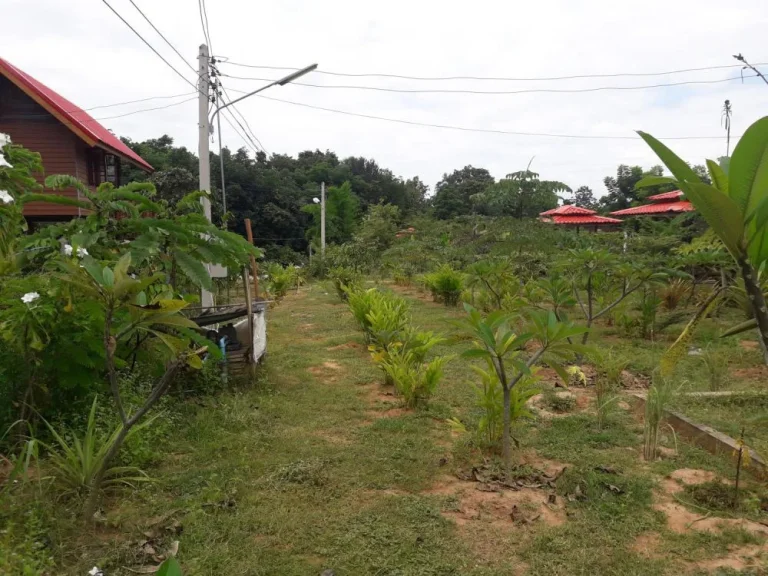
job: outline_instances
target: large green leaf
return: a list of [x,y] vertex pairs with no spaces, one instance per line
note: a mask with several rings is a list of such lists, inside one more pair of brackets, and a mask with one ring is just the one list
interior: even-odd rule
[[706,160],[706,162],[713,185],[725,194],[729,194],[729,186],[728,177],[725,171],[715,162],[711,160]]
[[639,130],[638,133],[664,163],[677,180],[681,182],[686,182],[699,183],[700,179],[686,162],[680,158],[665,145],[652,136]]
[[204,264],[192,256],[180,250],[174,250],[173,255],[179,267],[184,273],[194,284],[207,290],[213,290],[213,286],[211,278]]
[[740,209],[742,216],[749,214],[757,204],[760,199],[768,195],[768,117],[764,117],[751,125],[741,138],[735,148],[730,161],[729,176],[729,195]]
[[757,320],[753,318],[737,325],[729,329],[720,336],[722,338],[740,334],[748,331],[756,329],[758,327]]
[[712,186],[700,183],[683,184],[682,186],[688,198],[701,214],[729,251],[736,258],[743,256],[744,252],[743,240],[744,236],[744,226],[743,219],[738,207],[731,198]]
[[183,576],[182,573],[181,568],[177,560],[173,557],[170,557],[162,563],[156,573],[156,576]]

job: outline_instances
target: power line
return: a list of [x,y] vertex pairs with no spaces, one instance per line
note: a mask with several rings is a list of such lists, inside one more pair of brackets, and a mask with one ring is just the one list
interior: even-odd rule
[[[384,121],[401,124],[446,129],[467,132],[488,133],[508,135],[544,137],[570,139],[620,140],[638,140],[637,136],[615,136],[559,134],[500,130],[496,129],[485,129],[428,123],[376,116],[323,107],[265,96],[257,94],[256,97],[292,105],[350,116]],[[660,140],[720,140],[725,136],[684,136],[682,137],[661,137]]]
[[[240,121],[228,107],[222,110],[230,115],[230,116],[236,123],[241,129],[252,146],[254,148],[262,151],[266,153],[262,146],[256,143],[249,133]],[[253,151],[256,152],[256,150]]]
[[[111,104],[94,106],[89,108],[82,109],[82,111],[89,111],[103,108],[107,108],[114,107],[131,104],[144,102],[157,99],[168,99],[192,95],[197,93],[185,93],[181,94],[164,96],[156,96]],[[73,113],[81,111],[79,110],[71,110],[66,113]]]
[[158,110],[165,109],[183,104],[197,99],[197,94],[191,98],[178,102],[158,107],[144,109],[131,112],[119,115],[112,116],[99,118],[95,119],[87,120],[84,122],[93,121],[105,120],[109,119],[120,118],[140,113]]
[[[446,76],[442,77],[416,76],[380,73],[347,73],[319,70],[315,70],[314,74],[345,77],[373,77],[425,81],[442,81],[461,80],[484,81],[552,81],[597,78],[636,77],[649,77],[703,71],[737,68],[741,68],[741,65],[721,65],[716,66],[671,70],[663,72],[631,73],[624,72],[620,73],[587,74],[544,77],[494,77],[472,76]],[[234,62],[227,60],[220,60],[221,63],[245,68],[276,70],[299,70],[299,68],[261,65],[253,65]],[[768,63],[758,63],[754,66],[768,65]]]
[[207,12],[205,6],[204,0],[198,0],[198,5],[201,24],[205,40],[212,54],[213,49],[210,37],[208,23]]
[[[258,154],[259,150],[255,148],[250,139],[243,135],[235,126],[230,120],[228,116],[221,114],[224,119],[237,134],[246,145],[250,148],[252,152],[256,155]],[[237,122],[237,120],[230,112],[230,116]],[[222,112],[229,112],[226,109]]]
[[[410,89],[349,85],[322,85],[299,82],[291,82],[291,85],[316,88],[331,89],[348,89],[397,93],[437,93],[460,94],[491,95],[509,95],[535,93],[585,93],[605,91],[623,91],[640,90],[689,85],[716,84],[738,80],[743,80],[742,76],[715,80],[696,80],[638,86],[609,86],[573,89],[538,88],[531,89],[511,90],[499,90],[491,91],[464,89]],[[274,79],[265,78],[243,77],[221,74],[232,79],[273,82]]]
[[108,0],[102,0],[103,3],[147,46],[170,68],[183,80],[195,89],[196,92],[199,92],[199,88],[195,85],[172,65],[140,34],[106,1]]
[[[231,108],[238,114],[245,124],[250,136],[256,141],[261,149],[268,155],[269,153],[254,132],[250,126],[245,116],[233,105],[228,106]],[[227,100],[231,101],[232,100],[228,93],[226,88],[220,83],[219,83],[226,96]]]
[[196,76],[198,72],[184,57],[176,48],[165,36],[152,22],[136,4],[133,0],[129,0],[134,7],[153,29],[180,58],[193,72]]

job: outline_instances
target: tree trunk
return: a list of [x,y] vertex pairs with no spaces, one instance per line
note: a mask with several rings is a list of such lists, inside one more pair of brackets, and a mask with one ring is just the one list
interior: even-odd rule
[[503,451],[502,455],[504,464],[507,469],[511,469],[511,409],[510,405],[511,399],[511,390],[508,386],[504,386],[503,391],[504,410],[503,413]]
[[83,511],[83,516],[86,521],[90,521],[95,513],[99,498],[100,488],[107,470],[112,460],[118,453],[133,424],[128,425],[123,427],[103,459],[100,467],[96,473],[90,487],[90,492]]
[[754,316],[758,326],[759,339],[762,348],[764,363],[768,366],[768,306],[767,308],[765,297],[757,280],[757,275],[753,267],[745,258],[738,262],[744,282],[746,292],[752,307]]

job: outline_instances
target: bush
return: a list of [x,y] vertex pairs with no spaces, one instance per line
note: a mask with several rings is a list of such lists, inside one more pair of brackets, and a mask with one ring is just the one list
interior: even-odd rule
[[366,290],[354,289],[347,289],[349,307],[356,321],[365,334],[369,343],[375,342],[372,326],[372,318],[371,313],[375,313],[373,317],[378,322],[380,328],[404,325],[409,313],[409,307],[406,300],[391,293],[382,291],[375,288]]
[[264,267],[266,271],[265,279],[268,293],[274,299],[278,301],[284,298],[290,288],[296,286],[297,280],[296,268],[293,266],[284,267],[276,263],[269,263]]
[[576,406],[576,398],[572,393],[565,391],[556,392],[552,390],[550,390],[545,393],[544,399],[547,406],[554,411],[561,413],[570,412],[574,410]]
[[387,358],[381,362],[382,367],[395,386],[396,390],[403,398],[407,407],[412,408],[424,403],[430,398],[436,389],[443,375],[443,369],[449,358],[445,356],[435,358],[426,365],[417,361],[417,355],[411,350],[405,350],[400,347],[389,351]]
[[348,290],[353,290],[358,289],[361,284],[361,276],[355,269],[343,266],[339,266],[329,269],[327,276],[332,282],[337,294],[342,301],[346,301],[348,297]]
[[435,272],[425,275],[424,280],[426,285],[433,295],[433,299],[437,302],[442,302],[447,306],[457,306],[462,291],[464,283],[462,274],[446,264],[441,267]]

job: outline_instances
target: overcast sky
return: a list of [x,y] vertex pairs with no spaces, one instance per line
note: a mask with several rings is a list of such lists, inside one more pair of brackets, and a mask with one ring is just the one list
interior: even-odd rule
[[[731,55],[741,52],[754,63],[768,62],[768,8],[763,0],[742,0],[730,3],[701,0],[674,0],[633,2],[560,0],[535,2],[391,0],[386,2],[282,0],[274,3],[243,0],[207,0],[213,54],[235,62],[267,66],[301,67],[316,62],[322,71],[351,73],[376,73],[418,76],[545,77],[587,74],[643,73],[737,64]],[[768,86],[756,79],[649,89],[576,93],[478,94],[406,93],[290,86],[271,88],[263,95],[327,108],[409,121],[494,130],[597,136],[633,136],[638,128],[660,137],[724,136],[719,113],[727,97],[734,109],[732,134],[738,136],[754,120],[768,112]],[[254,97],[238,105],[267,151],[295,155],[304,149],[331,149],[341,156],[367,156],[405,178],[417,175],[433,188],[442,175],[469,164],[487,168],[496,178],[525,167],[534,155],[532,168],[545,178],[562,180],[574,188],[588,184],[598,196],[604,193],[603,179],[623,163],[651,166],[657,160],[640,140],[585,140],[466,132],[407,125],[342,115]],[[167,67],[99,0],[1,0],[3,28],[0,38],[0,55],[83,108],[157,96],[189,95],[91,111],[93,117],[102,118],[191,99],[193,88]],[[371,86],[407,89],[521,90],[543,88],[561,90],[739,78],[739,67],[677,74],[550,81],[423,81],[310,74],[301,80],[311,84]],[[165,109],[102,121],[117,134],[139,140],[170,134],[176,143],[197,151],[197,103],[189,102]],[[193,66],[204,36],[196,0],[133,0]],[[107,0],[192,83],[196,77],[141,17],[128,0]],[[725,153],[724,140],[683,140],[666,143],[694,164]],[[233,75],[275,79],[288,71],[250,69],[222,63],[220,71]],[[223,78],[231,94],[260,87],[259,81]],[[245,143],[224,123],[224,145],[234,149]]]

